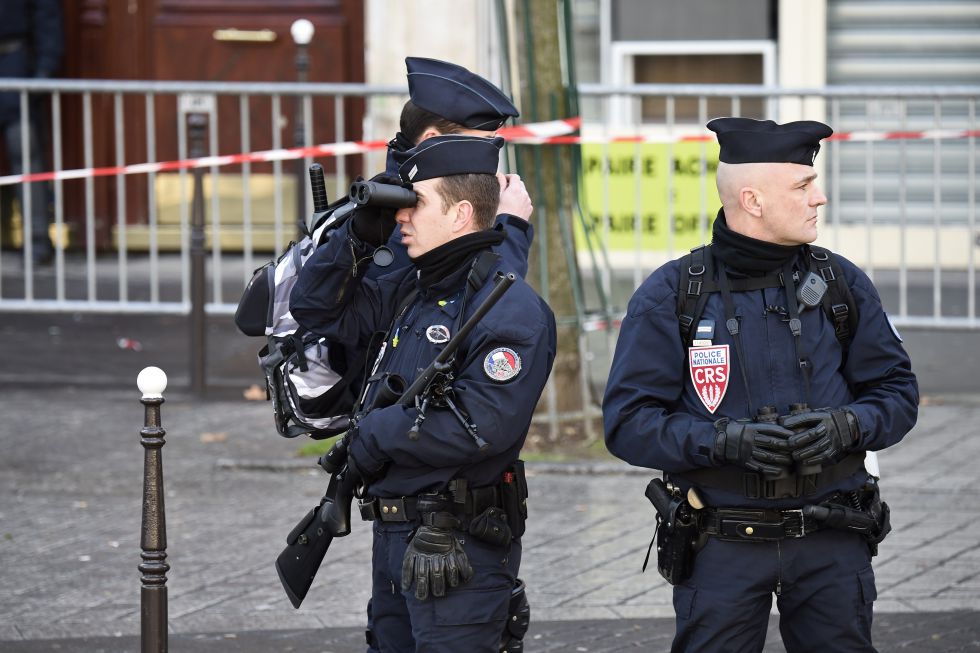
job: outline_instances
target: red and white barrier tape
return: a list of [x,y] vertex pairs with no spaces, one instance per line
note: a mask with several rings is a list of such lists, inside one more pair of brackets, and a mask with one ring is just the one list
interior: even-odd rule
[[616,318],[612,320],[610,326],[610,321],[605,318],[595,317],[589,317],[582,321],[582,331],[587,332],[604,331],[610,329],[610,328],[617,329],[621,326],[622,318]]
[[[712,133],[694,133],[677,135],[640,135],[612,136],[605,138],[587,137],[564,135],[544,138],[540,137],[517,137],[509,140],[517,144],[576,144],[653,143],[658,144],[700,142],[714,142],[716,136]],[[928,130],[924,131],[910,131],[888,132],[860,131],[837,133],[824,140],[831,141],[865,142],[876,141],[958,139],[980,137],[980,130]]]
[[[298,148],[280,149],[230,155],[211,156],[192,159],[95,168],[87,168],[16,175],[0,176],[0,186],[26,182],[80,179],[105,176],[152,173],[230,165],[248,162],[266,162],[290,160],[311,156],[343,156],[385,149],[388,141],[349,141]],[[549,121],[501,128],[497,133],[508,140],[521,139],[548,139],[571,133],[579,128],[581,120],[577,118]]]
[[[387,148],[387,141],[348,141],[300,148],[280,149],[230,155],[211,156],[192,159],[96,168],[87,168],[19,175],[0,176],[0,186],[26,182],[81,179],[94,177],[163,172],[215,166],[223,166],[248,162],[267,162],[289,160],[310,156],[340,156],[364,153]],[[580,128],[581,118],[573,118],[501,128],[497,133],[508,141],[517,144],[554,144],[677,143],[714,141],[715,136],[711,133],[653,136],[614,136],[603,139],[590,137],[586,138],[570,134]],[[859,131],[837,133],[824,140],[831,141],[865,142],[907,140],[959,139],[980,137],[980,130],[927,130],[887,132]]]

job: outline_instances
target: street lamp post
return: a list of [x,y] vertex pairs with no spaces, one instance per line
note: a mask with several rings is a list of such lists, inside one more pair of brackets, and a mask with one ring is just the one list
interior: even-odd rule
[[[308,81],[309,61],[308,47],[313,37],[315,29],[311,21],[304,18],[294,21],[289,29],[296,47],[295,64],[298,82],[303,83]],[[309,213],[306,209],[306,202],[308,195],[306,191],[306,177],[304,173],[308,165],[308,156],[296,160],[295,172],[296,184],[296,203],[297,223],[301,226],[305,224],[306,217]],[[307,145],[304,126],[303,103],[304,97],[296,94],[294,118],[294,147],[302,147]]]

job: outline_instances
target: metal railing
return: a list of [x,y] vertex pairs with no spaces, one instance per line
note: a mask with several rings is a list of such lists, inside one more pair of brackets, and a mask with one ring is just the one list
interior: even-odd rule
[[[639,85],[624,87],[581,85],[584,126],[583,135],[596,141],[604,164],[608,167],[610,142],[623,133],[661,142],[659,156],[669,161],[660,209],[664,212],[663,246],[654,251],[647,246],[638,220],[634,220],[631,249],[611,253],[611,263],[598,272],[603,288],[612,294],[613,305],[622,302],[614,287],[615,270],[629,268],[633,288],[658,265],[711,238],[708,227],[720,203],[707,199],[714,191],[708,172],[717,158],[717,146],[710,142],[682,143],[675,136],[702,131],[707,120],[720,115],[741,115],[785,121],[803,119],[824,120],[838,133],[825,144],[816,162],[829,202],[822,212],[820,243],[854,260],[874,279],[895,322],[900,325],[976,329],[976,251],[979,243],[976,226],[976,103],[980,95],[980,86],[916,87],[828,87],[817,89],[772,88],[759,86]],[[696,184],[688,186],[687,201],[697,215],[687,223],[687,240],[679,237],[677,203],[686,199],[680,189],[677,148],[695,150]],[[593,207],[598,241],[610,242],[615,210],[610,205],[610,174],[605,175],[594,196],[582,202]],[[630,182],[634,207],[640,205],[644,190],[640,170],[645,148],[652,150],[657,146],[637,142],[620,148],[632,148],[633,166]]]
[[[823,120],[859,140],[827,142],[818,160],[828,197],[820,243],[844,253],[874,277],[897,324],[976,329],[976,138],[944,135],[893,140],[862,138],[867,132],[974,131],[978,87],[830,87],[818,89],[782,89],[756,86],[644,85],[613,87],[581,84],[583,173],[577,222],[580,268],[595,287],[584,294],[587,309],[615,317],[639,282],[659,264],[706,240],[717,205],[710,173],[717,154],[713,142],[679,140],[686,134],[704,134],[703,124],[714,115]],[[203,112],[208,118],[204,151],[207,156],[314,143],[323,123],[331,123],[333,141],[384,140],[396,129],[395,120],[406,93],[405,88],[354,84],[283,84],[0,79],[0,90],[19,93],[22,113],[50,121],[51,169],[97,168],[155,161],[165,149],[186,160],[190,146],[186,115]],[[52,182],[54,236],[72,235],[72,249],[57,248],[52,267],[36,268],[28,256],[0,253],[0,311],[190,312],[190,178],[186,168],[172,173],[149,172],[142,182],[119,174],[109,182],[90,176]],[[206,175],[211,184],[206,204],[210,242],[206,311],[230,314],[252,270],[280,250],[295,233],[295,218],[309,215],[308,192],[275,160],[260,175],[250,162],[222,172],[217,160]],[[344,192],[352,175],[381,167],[381,157],[364,157],[358,171],[344,155],[328,159],[337,196]],[[370,106],[362,131],[349,129],[352,100]],[[283,138],[284,99],[293,108],[295,137]],[[66,140],[75,143],[76,160],[66,161]],[[256,191],[262,181],[268,194],[261,208]],[[290,204],[289,183],[303,200]],[[129,207],[141,205],[137,225]],[[314,106],[327,106],[325,116],[314,115]],[[133,199],[133,192],[145,193],[145,202]],[[137,254],[136,232],[145,238]],[[301,164],[303,170],[314,160],[307,155]],[[162,241],[171,229],[173,242]]]

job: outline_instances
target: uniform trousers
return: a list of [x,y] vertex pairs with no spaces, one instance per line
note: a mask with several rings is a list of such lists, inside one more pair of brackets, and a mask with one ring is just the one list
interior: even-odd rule
[[465,532],[457,532],[475,574],[470,580],[454,588],[447,587],[445,597],[430,597],[421,602],[414,595],[414,587],[401,592],[401,570],[408,537],[416,524],[376,521],[374,525],[372,572],[372,597],[368,607],[368,653],[497,653],[506,622],[510,598],[520,566],[521,545],[516,541],[505,547],[498,547],[480,541]]
[[803,537],[770,542],[722,541],[712,535],[697,556],[691,577],[674,588],[673,600],[676,617],[676,632],[671,653],[760,652],[764,646],[773,594],[780,614],[780,632],[788,653],[876,652],[871,642],[872,605],[877,595],[869,548],[864,538],[856,534],[832,530],[822,530]]

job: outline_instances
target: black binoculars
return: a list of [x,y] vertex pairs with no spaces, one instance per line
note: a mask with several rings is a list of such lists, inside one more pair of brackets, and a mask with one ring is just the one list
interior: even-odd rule
[[349,196],[350,200],[359,206],[370,206],[392,208],[407,208],[414,207],[417,202],[417,196],[414,191],[400,186],[370,181],[356,181],[350,187]]

